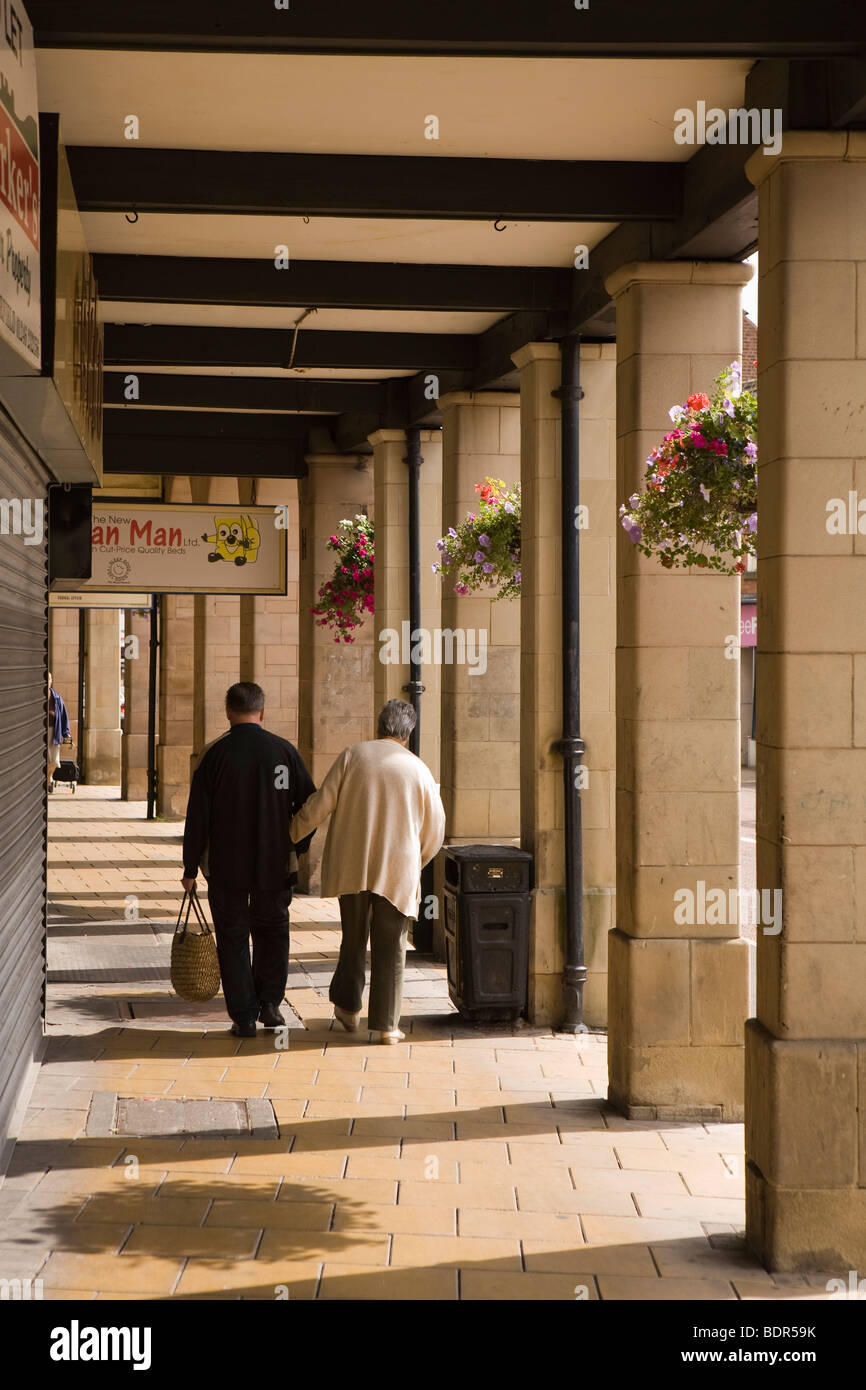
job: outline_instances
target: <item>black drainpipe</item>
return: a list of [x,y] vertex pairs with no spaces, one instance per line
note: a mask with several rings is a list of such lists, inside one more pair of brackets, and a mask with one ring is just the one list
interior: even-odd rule
[[[410,657],[415,653],[416,635],[421,625],[420,530],[420,469],[423,461],[420,446],[420,428],[410,427],[406,432],[408,453],[404,460],[409,469],[408,489],[409,511],[408,543],[409,547],[409,591]],[[410,681],[403,688],[409,695],[417,716],[415,728],[410,738],[409,749],[418,756],[420,752],[421,698],[425,688],[421,681],[421,664],[410,659]]]
[[151,599],[149,637],[148,708],[147,741],[147,820],[153,820],[156,814],[157,794],[156,737],[157,669],[159,642],[159,627],[161,608],[160,594],[152,594]]
[[[421,712],[421,697],[425,689],[421,679],[421,664],[410,658],[415,649],[416,635],[421,625],[420,528],[420,469],[423,462],[420,446],[420,428],[410,426],[407,430],[407,455],[404,460],[409,470],[408,482],[409,518],[408,534],[409,564],[410,681],[404,688],[416,712],[416,724],[410,739],[409,748],[414,753],[420,756]],[[411,939],[415,950],[425,954],[433,951],[433,927],[424,907],[433,895],[433,863],[424,867],[421,876],[422,914],[411,926]]]
[[78,611],[78,661],[77,684],[78,717],[77,724],[77,750],[80,778],[84,783],[87,773],[84,755],[84,744],[86,685],[86,613],[83,608]]
[[564,782],[566,948],[563,987],[564,1016],[560,1031],[572,1033],[587,1032],[583,1019],[583,991],[587,976],[584,960],[581,799],[577,782],[585,746],[580,734],[580,616],[578,503],[579,499],[579,403],[584,394],[580,384],[580,336],[574,334],[562,340],[561,386],[553,393],[561,402],[562,508],[563,736],[554,746],[562,755]]

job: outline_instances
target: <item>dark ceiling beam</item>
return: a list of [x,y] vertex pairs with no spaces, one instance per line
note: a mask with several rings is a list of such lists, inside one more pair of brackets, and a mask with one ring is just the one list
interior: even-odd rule
[[[251,411],[296,411],[312,414],[339,413],[383,408],[383,389],[377,382],[307,380],[292,378],[207,376],[144,371],[135,373],[138,379],[138,405],[148,407],[167,407],[204,410]],[[127,405],[125,382],[128,374],[110,370],[104,374],[103,397],[107,407]]]
[[288,269],[278,270],[273,259],[241,259],[97,254],[92,259],[101,298],[106,301],[221,305],[412,310],[418,311],[459,310],[485,312],[560,308],[568,303],[573,270],[552,268],[292,260]]
[[192,476],[301,477],[307,473],[304,458],[308,448],[308,431],[319,422],[313,417],[284,417],[247,416],[220,414],[118,410],[107,410],[104,415],[103,458],[105,473],[137,473]]
[[348,453],[357,452],[369,449],[368,438],[382,427],[382,415],[368,412],[349,412],[338,417],[332,428],[334,440],[339,450]]
[[[613,337],[616,322],[603,281],[618,267],[631,261],[677,259],[741,260],[756,248],[758,237],[757,193],[745,173],[745,164],[757,146],[719,145],[702,147],[684,167],[682,208],[677,220],[667,223],[637,223],[618,227],[591,251],[589,269],[575,274],[570,326],[573,330]],[[758,62],[746,79],[743,107],[782,111],[783,130],[866,127],[866,60],[768,62]]]
[[306,440],[281,441],[254,440],[247,444],[234,440],[190,440],[183,437],[164,437],[155,442],[146,438],[131,438],[106,434],[103,443],[103,465],[105,474],[136,474],[174,476],[206,476],[300,478],[307,475],[305,456],[308,451]]
[[513,377],[515,369],[510,355],[527,342],[553,339],[565,333],[567,326],[567,313],[521,313],[512,315],[493,326],[477,339],[477,360],[470,370],[436,374],[436,396],[431,396],[430,374],[421,373],[394,386],[403,388],[402,394],[394,397],[401,402],[397,410],[393,409],[389,424],[398,427],[439,421],[439,399],[453,391],[476,391],[501,387],[505,378]]
[[162,437],[221,440],[258,440],[283,442],[306,437],[310,429],[327,421],[314,416],[183,410],[139,410],[132,406],[124,409],[109,409],[104,414],[105,431],[115,437],[158,439]]
[[618,227],[590,252],[588,269],[576,274],[569,326],[570,331],[613,337],[615,332],[610,297],[605,288],[606,277],[628,262],[676,259],[702,259],[741,260],[757,245],[757,195],[745,172],[745,165],[755,146],[718,145],[701,147],[685,167],[683,210],[675,222],[665,225],[644,223]]
[[[174,326],[105,324],[105,364],[135,368],[139,366],[220,366],[286,368],[291,357],[293,333],[288,330]],[[477,339],[470,335],[375,333],[303,330],[298,333],[293,365],[298,368],[406,370],[433,371],[449,369],[468,370],[475,365]]]
[[638,219],[672,219],[678,215],[683,165],[674,163],[627,161],[583,161],[276,153],[117,147],[71,147],[67,150],[79,208],[83,212],[114,212],[296,216],[543,221],[618,221]]
[[746,79],[744,106],[782,110],[784,130],[812,130],[866,128],[866,57],[846,59],[788,61],[782,60],[767,60],[756,63]]
[[250,52],[425,55],[566,56],[749,56],[851,52],[863,38],[862,10],[854,0],[761,0],[726,0],[725,6],[695,6],[687,0],[667,0],[663,7],[643,0],[606,0],[578,12],[571,4],[529,6],[520,0],[438,0],[434,7],[399,0],[323,0],[279,10],[270,3],[240,5],[234,0],[153,0],[124,5],[115,0],[27,0],[38,46],[88,48]]

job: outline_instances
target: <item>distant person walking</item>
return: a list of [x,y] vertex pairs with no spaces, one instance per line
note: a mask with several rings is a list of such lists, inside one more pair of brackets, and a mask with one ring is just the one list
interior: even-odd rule
[[71,743],[71,732],[67,709],[61,695],[53,687],[52,672],[48,672],[48,719],[47,742],[47,785],[49,794],[53,791],[55,770],[60,766],[60,748],[62,743]]
[[292,822],[291,835],[304,842],[330,814],[331,818],[323,856],[323,895],[339,897],[342,931],[339,962],[328,993],[337,1019],[348,1031],[356,1031],[360,1020],[368,937],[371,945],[371,975],[368,1016],[369,1027],[382,1043],[396,1043],[405,1036],[399,1029],[408,928],[420,909],[420,869],[434,857],[444,841],[445,817],[437,786],[428,768],[407,747],[417,717],[411,704],[393,699],[383,707],[378,720],[378,739],[348,747],[335,761],[318,792],[311,796]]
[[[183,888],[193,892],[199,868],[207,880],[227,1012],[233,1020],[231,1032],[242,1037],[255,1036],[257,1019],[270,1029],[285,1023],[280,1007],[286,988],[289,960],[289,908],[297,865],[290,833],[291,818],[316,788],[295,746],[263,728],[265,697],[261,687],[248,681],[233,685],[226,694],[226,713],[231,729],[206,750],[192,778],[183,844]],[[296,852],[307,850],[312,833]]]

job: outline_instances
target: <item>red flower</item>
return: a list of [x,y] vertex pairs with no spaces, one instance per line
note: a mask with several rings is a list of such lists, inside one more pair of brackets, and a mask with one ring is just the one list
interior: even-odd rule
[[701,410],[708,408],[710,403],[709,398],[705,393],[695,393],[688,397],[687,402],[687,406],[692,409]]

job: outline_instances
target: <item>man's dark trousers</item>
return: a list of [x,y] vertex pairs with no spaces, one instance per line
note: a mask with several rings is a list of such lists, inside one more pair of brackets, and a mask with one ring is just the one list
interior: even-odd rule
[[[235,1023],[246,1024],[256,1020],[263,1005],[279,1007],[284,997],[289,967],[289,924],[288,909],[292,896],[291,890],[240,890],[222,887],[212,881],[208,885],[208,898],[214,923],[221,976],[227,1012]],[[252,964],[250,958],[250,938],[252,938]]]

